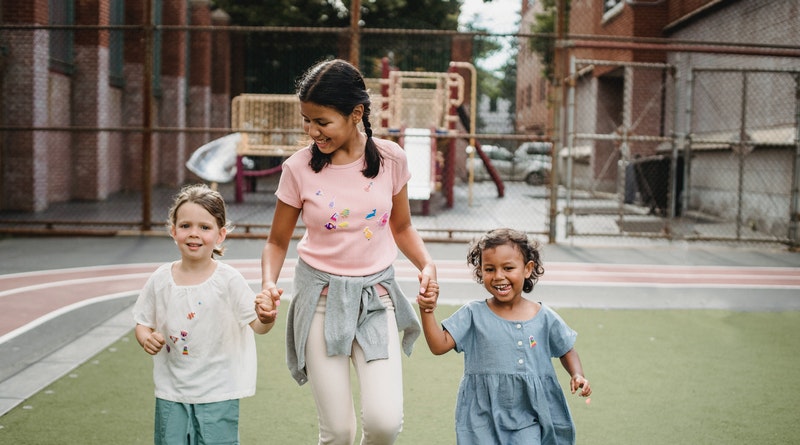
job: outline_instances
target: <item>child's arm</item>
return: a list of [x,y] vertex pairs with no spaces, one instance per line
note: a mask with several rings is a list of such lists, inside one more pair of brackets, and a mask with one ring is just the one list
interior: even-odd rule
[[570,391],[574,394],[580,387],[581,389],[580,396],[587,397],[592,393],[591,387],[588,380],[584,376],[581,361],[578,354],[573,348],[560,358],[563,367],[571,375],[570,384]]
[[450,334],[438,324],[433,309],[429,313],[421,309],[420,314],[421,322],[426,341],[431,352],[436,355],[441,355],[455,348],[455,342]]
[[275,323],[278,313],[277,308],[280,303],[280,297],[283,291],[280,289],[275,297],[268,295],[263,291],[256,296],[255,303],[255,310],[258,318],[254,320],[249,324],[256,334],[265,334],[271,330]]
[[137,340],[147,353],[151,355],[157,354],[165,344],[165,339],[160,333],[150,328],[140,324],[135,325],[135,335]]

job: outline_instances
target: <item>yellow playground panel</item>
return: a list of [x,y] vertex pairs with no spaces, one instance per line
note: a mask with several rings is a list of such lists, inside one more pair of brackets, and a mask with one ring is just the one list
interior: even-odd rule
[[302,131],[302,117],[299,110],[297,95],[292,94],[242,94],[233,99],[231,109],[231,127],[242,134],[237,154],[244,156],[288,156],[301,147],[305,136]]
[[[371,112],[370,121],[374,134],[395,137],[407,151],[413,179],[409,182],[409,199],[428,200],[435,186],[437,142],[435,135],[455,131],[458,117],[454,110],[464,102],[464,78],[456,72],[439,73],[433,72],[410,72],[384,69],[384,78],[374,78],[364,79],[371,96]],[[236,183],[236,202],[242,202],[246,177],[263,176],[280,172],[280,165],[262,170],[245,170],[242,160],[246,156],[287,157],[308,144],[308,139],[302,130],[303,121],[299,109],[299,100],[295,94],[242,94],[233,99],[231,111],[231,130],[242,134],[236,149],[237,160]]]

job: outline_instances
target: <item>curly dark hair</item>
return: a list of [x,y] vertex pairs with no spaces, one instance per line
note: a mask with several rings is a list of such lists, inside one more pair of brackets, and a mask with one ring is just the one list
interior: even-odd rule
[[515,246],[522,253],[524,264],[529,261],[533,261],[534,265],[531,275],[524,280],[523,291],[527,293],[531,292],[535,284],[544,272],[544,270],[539,251],[540,245],[537,241],[530,239],[525,233],[509,228],[498,228],[490,231],[473,241],[468,251],[467,258],[467,263],[473,267],[473,275],[477,283],[483,284],[482,263],[482,255],[485,250],[507,244]]

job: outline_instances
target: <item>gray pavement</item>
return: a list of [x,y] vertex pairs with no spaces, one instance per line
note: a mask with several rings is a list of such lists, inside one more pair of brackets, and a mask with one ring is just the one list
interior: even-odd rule
[[[683,242],[647,242],[626,246],[612,245],[613,239],[606,242],[566,242],[541,246],[546,273],[534,290],[533,298],[557,307],[574,307],[608,309],[716,309],[766,311],[800,310],[800,255],[780,248],[700,246]],[[17,353],[39,343],[57,325],[68,341],[61,347],[6,378],[0,377],[0,416],[130,332],[133,327],[129,309],[137,295],[134,291],[81,307],[80,315],[70,311],[36,323],[35,327],[11,339],[0,336],[0,353],[4,348]],[[114,237],[0,237],[0,276],[71,268],[166,262],[176,258],[177,252],[171,240],[165,236],[118,236]],[[468,300],[482,297],[482,289],[471,280],[465,262],[467,243],[430,243],[426,244],[439,266],[443,303],[459,304]],[[256,268],[264,239],[227,239],[225,261],[249,260]],[[413,274],[405,272],[402,284],[407,292],[414,294]],[[0,360],[14,360],[15,354],[1,353]],[[69,326],[80,326],[73,338],[69,338]],[[0,311],[3,310],[3,292],[0,288]],[[733,275],[723,275],[730,270],[735,271]]]

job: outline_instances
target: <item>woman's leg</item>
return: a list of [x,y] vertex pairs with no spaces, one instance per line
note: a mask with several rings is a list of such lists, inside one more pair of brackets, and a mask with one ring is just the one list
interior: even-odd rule
[[319,428],[319,445],[341,444],[352,445],[356,434],[356,423],[350,383],[350,358],[344,355],[328,357],[324,335],[324,325],[326,298],[321,295],[311,326],[306,346],[306,367],[308,378],[317,407]]
[[361,444],[366,445],[393,444],[402,429],[403,419],[403,387],[401,353],[399,338],[394,309],[390,298],[386,296],[381,299],[387,307],[388,353],[388,359],[376,360],[367,363],[364,358],[364,354],[360,346],[354,342],[353,353],[353,360],[360,383],[361,402],[362,410],[361,416],[363,429]]

